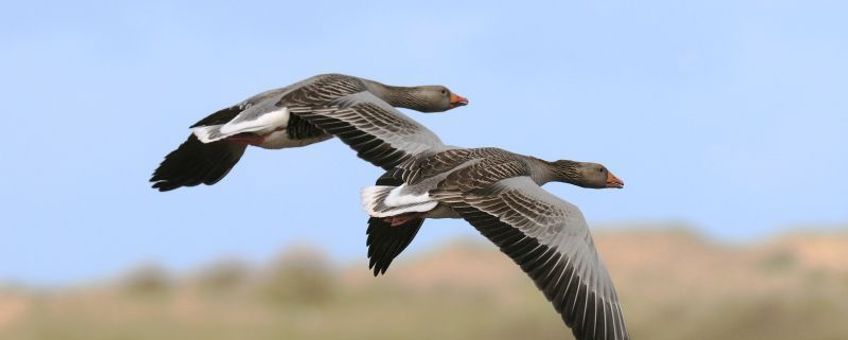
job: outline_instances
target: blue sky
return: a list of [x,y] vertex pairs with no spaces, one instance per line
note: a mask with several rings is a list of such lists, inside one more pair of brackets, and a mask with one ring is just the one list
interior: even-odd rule
[[[260,91],[288,84],[319,72],[343,72],[397,85],[444,84],[470,99],[472,105],[443,114],[411,114],[451,144],[469,146],[496,146],[549,159],[562,158],[603,162],[627,183],[624,190],[584,190],[553,183],[545,187],[581,207],[591,224],[652,220],[686,221],[712,237],[730,240],[751,240],[803,225],[848,222],[848,151],[848,21],[848,3],[837,1],[711,1],[698,4],[669,1],[520,2],[501,6],[434,1],[399,4],[395,2],[296,2],[180,3],[151,1],[142,3],[88,2],[6,2],[0,5],[0,85],[6,142],[1,169],[0,279],[40,284],[67,283],[107,276],[142,261],[157,261],[176,269],[188,268],[222,256],[238,256],[261,262],[286,245],[305,242],[325,247],[338,260],[364,262],[364,213],[360,210],[358,191],[381,174],[338,141],[279,151],[251,149],[226,179],[216,185],[160,193],[150,189],[146,180],[161,158],[185,139],[190,123]],[[429,221],[410,250],[416,251],[456,236],[476,237],[476,232],[462,221]]]

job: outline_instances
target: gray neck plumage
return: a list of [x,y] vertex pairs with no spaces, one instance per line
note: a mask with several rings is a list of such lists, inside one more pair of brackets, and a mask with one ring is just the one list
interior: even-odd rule
[[382,99],[392,106],[410,109],[423,112],[428,112],[428,108],[424,106],[422,102],[416,94],[417,88],[415,87],[410,87],[392,86],[369,80],[364,80],[366,86],[371,93]]
[[573,184],[577,184],[580,179],[578,168],[580,163],[568,160],[559,160],[554,162],[550,162],[536,158],[531,158],[535,161],[532,164],[533,169],[531,177],[540,185],[553,181]]

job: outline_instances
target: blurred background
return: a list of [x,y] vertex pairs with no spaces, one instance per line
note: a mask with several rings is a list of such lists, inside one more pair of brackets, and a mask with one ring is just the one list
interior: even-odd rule
[[571,333],[521,270],[463,221],[428,221],[413,243],[383,277],[373,278],[367,268],[364,215],[357,192],[381,174],[336,140],[302,148],[272,151],[251,149],[220,184],[158,193],[146,182],[156,165],[189,134],[188,126],[208,114],[255,94],[323,72],[347,73],[395,85],[443,84],[470,99],[471,105],[443,114],[410,114],[455,146],[496,146],[552,160],[562,158],[603,163],[627,183],[624,190],[587,190],[554,183],[545,188],[582,208],[621,296],[633,339],[845,339],[848,332],[848,208],[847,191],[848,71],[848,3],[837,1],[714,1],[698,4],[654,0],[571,3],[526,1],[503,5],[434,1],[400,4],[393,2],[89,2],[5,2],[0,5],[0,94],[6,141],[0,169],[0,339],[366,339],[569,338]]

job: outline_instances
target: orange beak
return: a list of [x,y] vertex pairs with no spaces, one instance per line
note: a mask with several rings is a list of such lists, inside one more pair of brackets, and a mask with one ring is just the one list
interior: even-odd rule
[[461,96],[451,93],[450,96],[450,107],[453,108],[468,105],[469,101],[465,98]]
[[609,188],[623,188],[624,184],[622,180],[618,178],[610,172],[608,172],[608,174],[606,182],[606,187]]

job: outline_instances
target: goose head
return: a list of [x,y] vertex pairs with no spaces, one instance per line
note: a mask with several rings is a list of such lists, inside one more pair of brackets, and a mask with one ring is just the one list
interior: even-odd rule
[[594,188],[598,189],[609,188],[623,188],[624,184],[622,180],[617,177],[602,164],[587,162],[577,162],[566,160],[561,160],[553,162],[553,164],[557,180],[580,186],[586,188]]
[[458,107],[468,105],[469,100],[453,92],[445,86],[435,85],[427,85],[404,88],[398,87],[390,88],[389,92],[386,99],[391,105],[415,110],[421,112],[443,112]]

